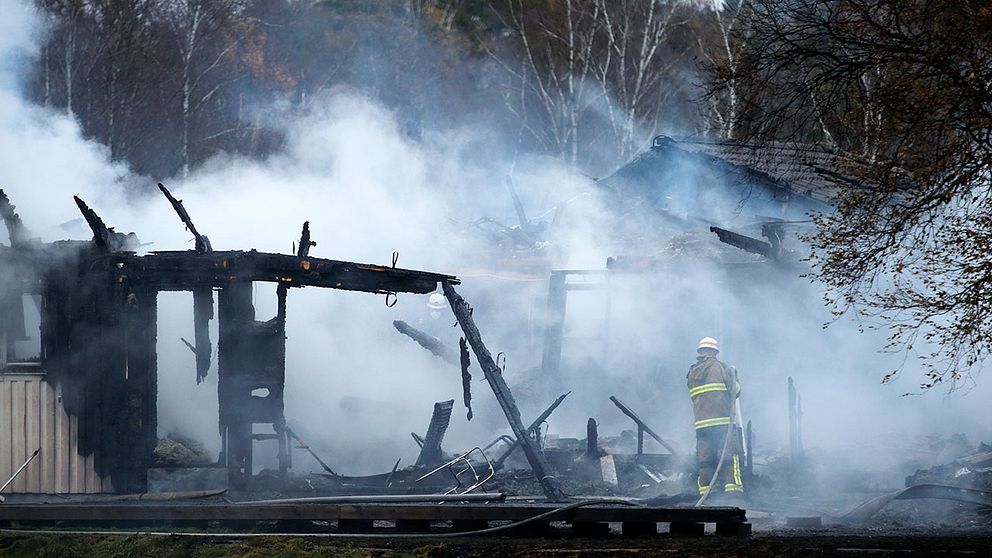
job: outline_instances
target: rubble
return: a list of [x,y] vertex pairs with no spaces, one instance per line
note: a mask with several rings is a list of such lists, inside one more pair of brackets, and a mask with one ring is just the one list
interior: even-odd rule
[[[992,446],[981,442],[978,447],[952,461],[926,469],[920,469],[906,478],[905,483],[906,487],[924,484],[941,484],[959,487],[992,491]],[[953,447],[960,451],[962,439],[952,440]]]
[[200,442],[175,434],[170,434],[165,438],[159,439],[153,451],[153,464],[157,467],[189,467],[195,464],[204,464],[214,461]]

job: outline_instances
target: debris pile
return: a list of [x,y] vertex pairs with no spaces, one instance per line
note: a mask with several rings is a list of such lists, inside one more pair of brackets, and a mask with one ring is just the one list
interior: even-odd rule
[[162,467],[189,467],[195,464],[209,463],[213,460],[200,442],[175,434],[170,434],[166,437],[158,440],[153,452],[153,461],[155,466]]
[[981,443],[978,447],[952,461],[926,469],[921,469],[906,478],[906,487],[922,484],[940,484],[984,490],[992,490],[992,448],[989,444]]

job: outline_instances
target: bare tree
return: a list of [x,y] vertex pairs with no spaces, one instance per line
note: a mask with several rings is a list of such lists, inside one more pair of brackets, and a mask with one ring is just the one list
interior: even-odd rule
[[527,131],[550,151],[558,154],[573,167],[579,162],[580,126],[584,116],[603,95],[601,88],[593,86],[596,68],[593,52],[602,24],[598,3],[565,0],[558,5],[535,6],[520,0],[508,0],[506,7],[507,24],[514,32],[519,42],[519,58],[497,56],[497,60],[514,80],[506,98],[509,109],[520,119],[521,129]]
[[76,78],[77,55],[81,48],[77,41],[86,7],[84,0],[45,0],[39,3],[47,13],[49,22],[53,30],[52,39],[44,45],[42,58],[44,91],[42,103],[46,106],[57,102],[60,98],[68,116],[74,116],[73,101],[73,89]]
[[179,94],[181,103],[180,155],[182,176],[188,176],[191,160],[191,128],[197,114],[229,80],[217,75],[226,62],[232,61],[232,44],[219,40],[226,24],[239,13],[243,6],[242,0],[163,0],[158,3],[158,17],[169,25],[179,59]]
[[923,389],[944,382],[955,384],[978,370],[992,348],[992,142],[992,12],[985,2],[935,2],[923,0],[753,0],[754,8],[745,21],[751,32],[736,37],[744,45],[735,64],[723,64],[717,71],[711,94],[734,82],[738,91],[738,138],[816,142],[828,126],[833,144],[851,155],[846,173],[858,180],[842,184],[835,214],[817,216],[818,231],[809,237],[816,274],[828,289],[827,299],[839,314],[851,310],[880,319],[890,332],[890,348],[919,352],[928,373]]
[[715,33],[715,37],[708,37],[701,34],[698,38],[699,50],[710,66],[723,68],[726,72],[727,79],[721,81],[719,90],[714,90],[706,97],[708,113],[718,130],[717,136],[722,139],[734,139],[736,130],[736,125],[739,114],[739,97],[737,79],[738,62],[740,51],[746,43],[749,35],[748,16],[751,8],[749,0],[710,0],[705,11],[711,20]]
[[674,2],[654,0],[564,0],[560,2],[525,2],[521,0],[507,0],[500,14],[518,44],[509,51],[489,51],[511,79],[506,90],[505,99],[512,113],[520,119],[522,129],[551,152],[557,154],[574,167],[593,150],[604,151],[603,144],[609,144],[610,160],[624,159],[643,146],[644,140],[653,133],[675,88],[667,87],[673,68],[684,59],[688,50],[672,46],[671,35],[695,10]]
[[87,79],[94,79],[102,85],[101,114],[92,115],[103,120],[103,139],[114,158],[121,158],[132,145],[129,139],[144,126],[137,126],[131,117],[143,104],[149,91],[142,86],[142,79],[150,64],[152,45],[152,24],[153,0],[87,0],[82,3],[82,9],[86,15],[85,22],[92,44],[90,69],[102,72],[100,76],[87,75]]
[[666,86],[665,81],[678,60],[669,46],[670,35],[675,27],[684,24],[674,3],[637,0],[594,0],[604,36],[604,45],[595,54],[597,79],[602,90],[619,157],[628,159],[644,142],[637,131],[642,127],[646,128],[648,136],[653,135],[661,117],[662,110],[673,89]]

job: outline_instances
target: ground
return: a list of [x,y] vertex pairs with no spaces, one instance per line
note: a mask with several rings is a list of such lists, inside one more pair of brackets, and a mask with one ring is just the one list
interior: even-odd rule
[[569,556],[696,556],[710,558],[767,556],[788,557],[879,556],[928,556],[992,557],[992,533],[974,530],[933,533],[910,531],[880,535],[863,529],[857,532],[760,532],[747,539],[719,538],[715,536],[700,538],[630,538],[608,537],[595,539],[549,538],[528,539],[500,537],[445,540],[429,539],[415,541],[317,538],[290,536],[271,536],[243,539],[224,535],[207,537],[137,535],[0,533],[0,556],[52,558],[111,558],[180,556],[189,558],[254,557],[397,557],[410,556],[439,558]]

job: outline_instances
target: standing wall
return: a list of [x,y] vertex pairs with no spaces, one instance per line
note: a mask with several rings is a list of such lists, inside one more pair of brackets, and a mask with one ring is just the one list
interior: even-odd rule
[[114,492],[110,476],[101,477],[95,472],[93,455],[85,456],[79,454],[78,445],[79,435],[84,426],[80,417],[68,415],[63,407],[61,388],[48,383],[44,372],[9,372],[0,372],[0,485],[7,480],[36,449],[41,448],[40,453],[4,492],[9,493],[88,493]]

